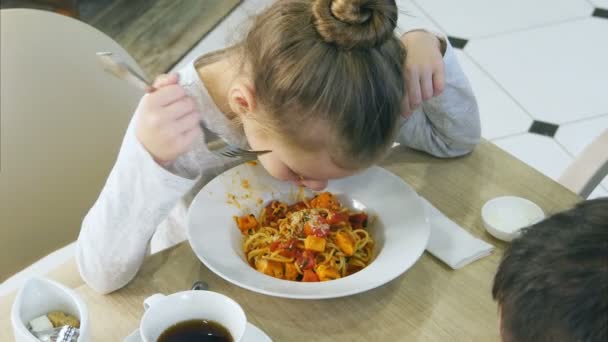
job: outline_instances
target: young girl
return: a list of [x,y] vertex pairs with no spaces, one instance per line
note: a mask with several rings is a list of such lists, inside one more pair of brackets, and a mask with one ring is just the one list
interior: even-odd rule
[[[414,26],[399,39],[394,33],[398,14],[395,0],[283,0],[276,2],[254,19],[252,28],[241,43],[225,51],[200,58],[176,75],[163,75],[155,81],[156,91],[143,97],[128,128],[115,165],[97,201],[85,218],[78,241],[77,258],[81,276],[95,290],[106,294],[126,285],[136,274],[148,250],[155,251],[185,240],[185,212],[193,197],[205,183],[234,164],[234,160],[220,158],[208,151],[202,135],[217,135],[229,143],[256,150],[270,150],[258,159],[272,176],[317,190],[324,189],[328,180],[349,176],[380,161],[395,141],[440,157],[458,156],[470,152],[480,138],[479,120],[475,99],[450,47],[445,40]],[[201,118],[206,128],[203,133],[199,125]]]

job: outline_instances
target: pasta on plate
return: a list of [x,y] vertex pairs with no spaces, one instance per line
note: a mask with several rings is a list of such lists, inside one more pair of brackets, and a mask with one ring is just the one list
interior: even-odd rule
[[294,281],[309,282],[328,281],[348,276],[364,268],[371,262],[373,257],[374,241],[367,230],[368,216],[365,212],[354,212],[343,206],[333,193],[324,192],[311,199],[305,199],[292,205],[288,205],[279,201],[272,201],[263,209],[257,218],[252,214],[234,218],[243,236],[242,248],[248,263],[258,271],[276,278]]

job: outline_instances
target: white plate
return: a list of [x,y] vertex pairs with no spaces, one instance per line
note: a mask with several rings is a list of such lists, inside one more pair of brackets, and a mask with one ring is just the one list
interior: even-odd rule
[[[342,297],[366,291],[382,285],[396,278],[412,266],[425,250],[430,234],[428,221],[424,213],[423,204],[416,192],[400,178],[379,167],[373,167],[355,176],[330,182],[327,190],[339,196],[345,205],[358,210],[365,210],[373,218],[369,230],[376,243],[374,254],[376,258],[366,268],[345,278],[320,283],[303,283],[277,279],[258,272],[246,263],[241,247],[242,237],[232,217],[252,213],[257,216],[263,206],[271,200],[276,199],[292,203],[297,199],[298,189],[295,185],[274,179],[259,165],[244,164],[227,171],[210,182],[201,190],[192,203],[188,215],[188,239],[196,255],[211,270],[229,282],[256,292],[279,297],[305,299],[316,299]],[[244,179],[249,183],[247,189],[243,185]]]
[[[256,326],[248,322],[244,335],[240,342],[272,342],[272,339]],[[139,329],[137,329],[123,340],[123,342],[141,342],[142,340],[140,336]]]

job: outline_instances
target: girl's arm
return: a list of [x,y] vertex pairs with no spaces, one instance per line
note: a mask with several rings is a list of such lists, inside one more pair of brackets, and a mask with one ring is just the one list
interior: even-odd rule
[[480,120],[477,103],[469,83],[459,64],[452,48],[448,42],[443,58],[444,68],[444,81],[442,93],[423,102],[406,118],[402,119],[400,130],[396,141],[401,144],[419,150],[423,151],[438,157],[455,157],[470,153],[479,142],[481,138]]
[[400,32],[404,32],[402,39],[407,51],[406,60],[404,64],[406,92],[403,105],[403,116],[397,142],[415,149],[424,151],[438,157],[454,157],[469,153],[480,140],[480,124],[477,104],[468,81],[461,68],[451,46],[444,36],[434,34],[434,28],[424,20],[413,16],[400,15],[399,26]]
[[194,186],[195,180],[179,177],[162,168],[144,148],[135,136],[135,115],[128,128],[116,162],[99,197],[84,219],[77,244],[77,261],[81,276],[90,287],[101,293],[108,293],[123,287],[135,276],[147,254],[149,243],[158,226],[169,214],[184,194]]
[[125,285],[133,278],[140,267],[147,252],[150,241],[159,225],[187,192],[195,185],[198,171],[179,176],[168,171],[158,164],[175,167],[179,156],[189,151],[193,141],[200,136],[199,120],[200,116],[192,99],[187,96],[185,90],[179,85],[176,75],[162,76],[155,83],[156,91],[143,97],[129,125],[116,162],[99,197],[84,219],[77,244],[77,262],[82,277],[90,287],[101,293],[111,292]]

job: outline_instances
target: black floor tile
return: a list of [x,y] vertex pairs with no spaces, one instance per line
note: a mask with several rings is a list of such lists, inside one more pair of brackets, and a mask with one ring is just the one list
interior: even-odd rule
[[554,136],[557,131],[559,127],[558,125],[546,122],[541,121],[537,121],[535,120],[529,129],[529,132],[550,137],[554,137]]
[[608,9],[596,8],[595,9],[592,15],[595,17],[604,18],[604,19],[608,19]]
[[451,44],[454,48],[461,49],[463,49],[466,45],[468,42],[468,40],[460,38],[448,36],[448,39]]

